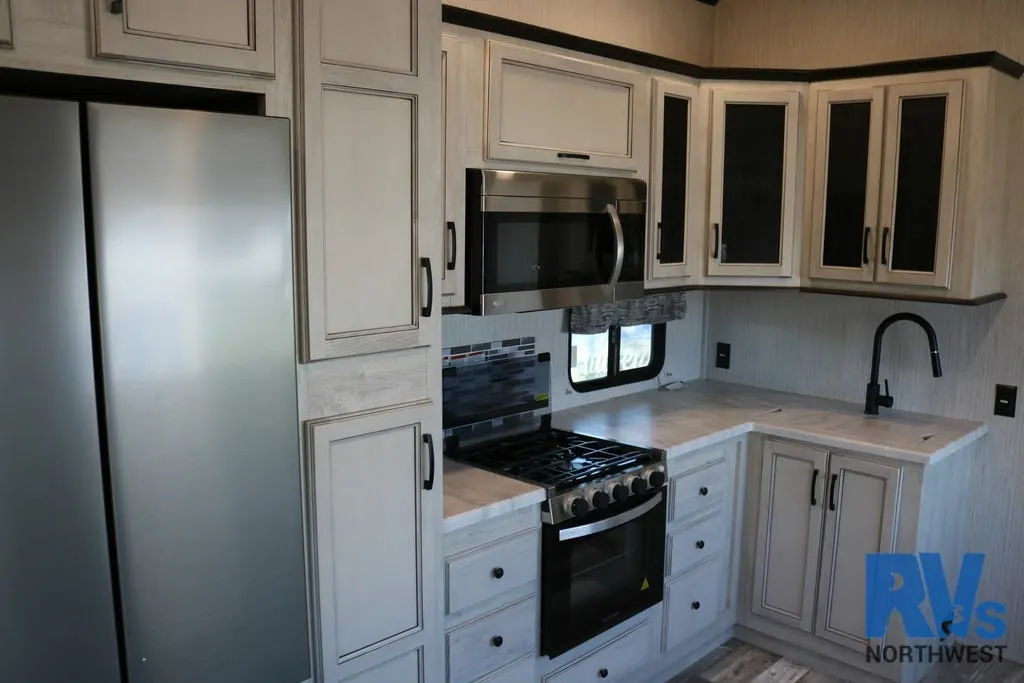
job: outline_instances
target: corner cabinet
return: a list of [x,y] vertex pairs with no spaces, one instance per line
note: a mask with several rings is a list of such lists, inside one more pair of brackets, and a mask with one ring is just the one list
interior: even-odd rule
[[796,219],[796,205],[799,170],[801,91],[795,90],[756,89],[734,90],[714,85],[712,92],[709,225],[707,272],[709,276],[748,276],[789,277],[793,275],[793,247]]
[[441,166],[441,83],[440,3],[421,0],[382,0],[371,4],[355,0],[309,0],[302,5],[300,46],[304,66],[298,103],[301,128],[297,149],[305,193],[306,349],[308,360],[426,347],[439,340],[441,242],[439,226],[444,223]]
[[[173,3],[162,0],[91,0],[94,11],[95,50],[98,57],[187,66],[245,74],[271,76],[275,75],[274,34],[274,0],[177,0]],[[0,1],[0,15],[5,10]]]
[[13,31],[11,9],[10,4],[10,0],[0,0],[0,48],[7,47],[13,47]]
[[648,199],[651,233],[650,238],[649,279],[686,277],[691,275],[692,261],[688,244],[693,228],[702,223],[701,216],[705,186],[703,143],[705,131],[699,129],[697,115],[699,87],[694,83],[655,77],[653,81],[653,96],[651,142],[651,170]]
[[487,41],[488,73],[486,99],[486,159],[531,162],[638,172],[647,159],[639,151],[635,135],[639,129],[641,93],[645,93],[648,79],[637,72],[495,41]]
[[440,423],[438,406],[430,404],[317,423],[307,428],[311,467],[311,491],[317,604],[314,620],[317,626],[320,680],[365,683],[441,683],[443,626],[439,610],[442,527],[441,435],[430,431],[429,425]]
[[454,37],[444,35],[442,39],[442,124],[444,203],[443,267],[441,268],[442,304],[444,308],[465,306],[466,246],[465,231],[466,227],[465,194],[466,190],[465,169],[466,130],[465,119],[468,109],[466,98],[466,59],[464,52],[466,45]]

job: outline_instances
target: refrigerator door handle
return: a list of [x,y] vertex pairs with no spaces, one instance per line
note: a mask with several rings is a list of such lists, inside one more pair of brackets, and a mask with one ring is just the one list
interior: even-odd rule
[[433,488],[435,479],[435,472],[436,462],[434,444],[432,435],[428,433],[423,435],[423,441],[427,448],[429,455],[429,466],[427,479],[424,482],[424,489],[430,492]]

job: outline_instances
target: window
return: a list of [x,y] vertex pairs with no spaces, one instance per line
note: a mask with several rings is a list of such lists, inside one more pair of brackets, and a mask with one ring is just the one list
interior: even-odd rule
[[570,354],[569,373],[570,383],[575,390],[583,392],[652,379],[658,375],[664,365],[665,345],[665,323],[630,326],[611,326],[606,331],[595,334],[570,334]]

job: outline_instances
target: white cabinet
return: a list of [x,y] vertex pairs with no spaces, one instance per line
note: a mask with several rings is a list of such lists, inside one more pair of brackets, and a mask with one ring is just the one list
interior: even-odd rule
[[[311,0],[302,4],[304,78],[301,97],[303,182],[305,191],[306,351],[310,360],[429,346],[439,338],[440,293],[434,286],[440,282],[442,209],[440,81],[441,77],[440,4],[426,1],[382,2],[393,11],[383,13],[378,4],[344,0]],[[353,53],[354,47],[373,40],[373,46]]]
[[760,501],[754,574],[752,612],[808,632],[812,631],[824,502],[823,493],[827,451],[781,442],[765,441],[761,473]]
[[667,583],[665,587],[665,623],[662,646],[664,652],[669,652],[695,639],[699,639],[701,632],[713,624],[725,609],[723,591],[725,583],[723,579],[724,563],[718,560],[713,560],[684,575]]
[[488,159],[537,162],[620,170],[639,171],[641,161],[634,136],[639,118],[638,106],[646,81],[640,73],[555,54],[489,40],[487,48],[488,70],[486,115],[486,155]]
[[13,47],[13,32],[10,0],[0,0],[0,47]]
[[714,86],[712,92],[709,225],[707,273],[710,277],[723,275],[788,277],[793,275],[793,253],[799,168],[801,91],[770,88],[743,90]]
[[274,0],[131,0],[91,0],[94,11],[95,45],[96,56],[175,65],[182,65],[231,72],[273,76],[275,72],[274,37]]
[[535,597],[530,597],[472,621],[447,633],[448,683],[470,683],[523,657],[536,651],[538,636],[538,622],[539,606]]
[[635,680],[634,675],[647,661],[651,655],[652,633],[652,624],[646,621],[607,644],[564,668],[544,678],[542,683],[591,683],[595,681],[602,681],[626,683]]
[[465,119],[469,109],[467,98],[465,44],[455,38],[445,35],[442,39],[442,110],[444,209],[443,266],[441,273],[443,308],[465,306],[466,248],[465,230],[466,226],[465,194],[466,190],[465,155],[467,131]]
[[[337,681],[381,665],[401,671],[413,670],[403,654],[417,652],[417,678],[408,680],[439,683],[441,628],[436,577],[441,563],[441,463],[431,444],[434,437],[426,425],[437,423],[436,406],[430,405],[383,412],[313,424],[308,430],[313,472],[312,489],[318,607],[314,616],[318,625],[322,680]],[[361,522],[370,514],[372,523]],[[371,682],[379,679],[366,673]]]
[[651,145],[651,171],[648,196],[648,213],[650,219],[649,279],[685,277],[691,275],[690,244],[693,231],[703,224],[704,193],[707,176],[704,172],[706,131],[698,124],[698,84],[658,77],[653,80],[653,95]]

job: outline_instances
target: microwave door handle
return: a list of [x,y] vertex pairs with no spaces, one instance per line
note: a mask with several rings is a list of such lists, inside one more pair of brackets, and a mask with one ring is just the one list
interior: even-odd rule
[[586,537],[612,529],[632,521],[645,514],[661,503],[663,496],[663,492],[659,492],[656,496],[638,506],[613,517],[578,526],[559,530],[558,541],[564,541]]
[[610,279],[608,285],[613,287],[618,283],[623,265],[625,247],[624,234],[620,217],[618,212],[614,204],[608,203],[605,208],[610,217],[616,240],[616,262]]

